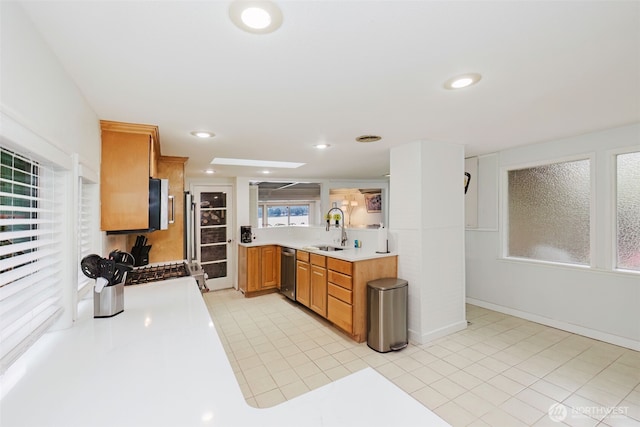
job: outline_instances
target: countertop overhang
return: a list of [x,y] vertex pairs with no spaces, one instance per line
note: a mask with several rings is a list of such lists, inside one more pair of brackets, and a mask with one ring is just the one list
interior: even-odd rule
[[79,319],[72,328],[47,333],[1,377],[5,395],[0,402],[0,423],[3,427],[18,426],[119,426],[365,426],[414,425],[447,426],[444,421],[374,370],[368,368],[271,408],[259,409],[251,407],[246,403],[202,296],[193,277],[125,287],[125,311],[111,318],[93,319],[92,300],[82,300]]

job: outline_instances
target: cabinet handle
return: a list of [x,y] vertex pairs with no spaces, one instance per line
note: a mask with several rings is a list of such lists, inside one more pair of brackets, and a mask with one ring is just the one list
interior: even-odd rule
[[175,198],[173,195],[169,195],[168,197],[170,202],[171,202],[171,218],[168,222],[171,224],[175,223]]

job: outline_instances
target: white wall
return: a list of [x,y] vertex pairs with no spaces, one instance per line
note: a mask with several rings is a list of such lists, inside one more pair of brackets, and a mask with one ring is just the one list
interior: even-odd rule
[[0,100],[2,111],[9,116],[66,153],[78,153],[80,163],[99,174],[100,167],[100,134],[99,119],[80,91],[19,5],[12,2],[0,2],[1,20]]
[[[77,288],[76,280],[78,271],[76,242],[77,218],[77,178],[80,171],[84,171],[84,176],[99,177],[100,163],[100,131],[98,118],[72,80],[19,5],[12,2],[0,2],[0,112],[2,116],[2,133],[6,136],[10,129],[23,129],[19,137],[13,139],[11,148],[55,163],[65,177],[68,193],[62,202],[67,221],[65,225],[65,245],[59,251],[64,256],[62,271],[63,282],[62,299],[65,311],[57,327],[70,326],[76,314]],[[95,235],[100,235],[96,225]],[[98,241],[95,247],[102,246]]]
[[[613,251],[611,243],[615,237],[613,224],[614,180],[613,155],[616,150],[631,148],[640,149],[640,125],[636,124],[561,140],[521,147],[479,158],[478,229],[466,229],[466,290],[468,302],[526,318],[549,325],[638,350],[640,346],[640,321],[638,315],[640,300],[640,275],[613,271]],[[501,257],[500,205],[501,201],[500,185],[505,168],[534,162],[551,161],[578,155],[595,155],[595,180],[592,268],[583,268],[505,259]]]
[[423,343],[462,329],[466,328],[464,270],[464,194],[463,189],[464,151],[462,146],[428,141],[419,141],[391,148],[390,215],[390,229],[395,237],[395,249],[398,253],[398,276],[409,282],[409,339]]

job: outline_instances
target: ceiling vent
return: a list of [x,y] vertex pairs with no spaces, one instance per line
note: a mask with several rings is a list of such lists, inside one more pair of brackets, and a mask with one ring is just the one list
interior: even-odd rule
[[363,135],[356,138],[357,143],[358,142],[365,143],[375,142],[381,140],[381,138],[380,136],[372,135]]

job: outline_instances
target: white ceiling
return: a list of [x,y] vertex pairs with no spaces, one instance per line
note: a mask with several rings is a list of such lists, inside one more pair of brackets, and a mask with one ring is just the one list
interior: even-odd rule
[[[380,178],[388,171],[390,147],[417,140],[431,140],[465,144],[467,156],[492,152],[509,147],[551,140],[640,121],[640,2],[634,1],[346,1],[276,1],[285,17],[282,27],[273,34],[257,35],[241,31],[231,23],[228,14],[229,1],[26,1],[22,4],[101,119],[159,125],[162,155],[188,156],[187,175],[203,176],[213,156],[301,162],[308,163],[296,170],[274,170],[270,177],[323,178]],[[453,75],[470,72],[483,74],[478,85],[457,91],[444,90],[442,84]],[[216,167],[217,176],[258,176],[258,168]],[[362,134],[377,134],[384,138],[379,142],[361,145],[353,140]],[[203,128],[217,134],[213,140],[199,140],[188,133]],[[322,153],[312,147],[321,141],[332,145]]]

